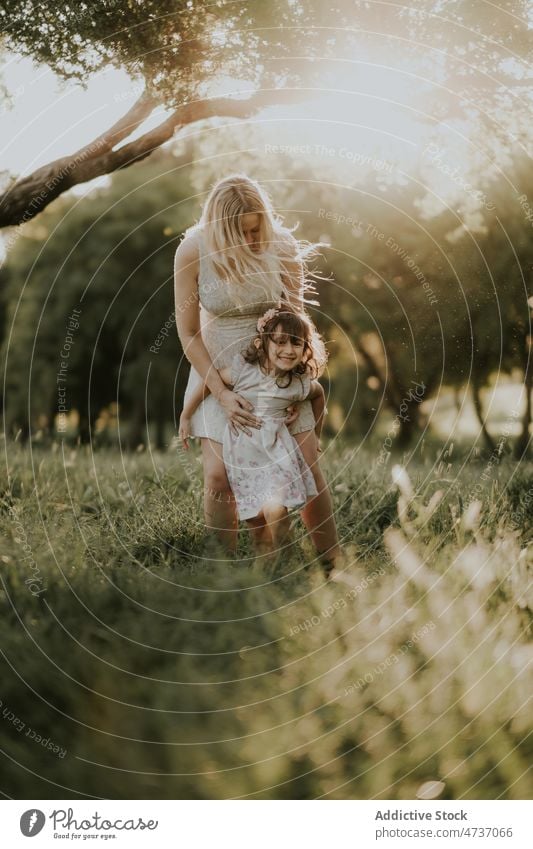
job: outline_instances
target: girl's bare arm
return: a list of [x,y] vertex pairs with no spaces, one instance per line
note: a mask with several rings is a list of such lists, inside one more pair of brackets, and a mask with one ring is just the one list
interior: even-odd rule
[[231,375],[231,367],[226,367],[218,370],[220,376],[225,385],[232,388],[233,386]]

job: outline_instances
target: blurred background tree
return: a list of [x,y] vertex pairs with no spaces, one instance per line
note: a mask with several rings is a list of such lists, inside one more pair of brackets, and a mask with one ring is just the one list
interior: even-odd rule
[[[507,374],[526,389],[516,450],[525,451],[529,434],[531,381],[529,365],[530,321],[527,302],[533,294],[531,275],[533,249],[527,220],[517,214],[505,180],[494,191],[498,212],[488,217],[484,234],[466,232],[447,240],[458,222],[450,211],[422,222],[418,210],[424,191],[397,187],[383,194],[369,180],[356,190],[326,183],[318,187],[300,163],[292,175],[289,162],[282,162],[285,175],[273,200],[281,210],[289,193],[292,210],[300,209],[298,233],[323,244],[317,268],[320,306],[309,308],[328,343],[331,356],[328,374],[329,435],[340,431],[359,438],[373,431],[381,412],[382,426],[402,410],[394,440],[396,449],[404,449],[431,418],[431,398],[469,386],[488,449],[497,444],[486,423],[480,394],[495,374]],[[28,226],[12,251],[5,269],[3,363],[6,370],[6,422],[8,430],[52,428],[57,410],[57,374],[67,321],[74,308],[82,310],[68,365],[68,403],[79,415],[78,432],[83,441],[113,429],[102,427],[111,404],[119,411],[116,435],[124,446],[134,447],[147,441],[146,422],[153,424],[157,447],[169,445],[168,426],[173,427],[188,371],[177,338],[173,318],[172,261],[175,248],[185,228],[195,220],[201,207],[193,184],[203,166],[190,164],[194,154],[189,141],[180,154],[162,153],[134,171],[124,172],[83,200],[66,197]],[[164,325],[167,335],[156,353],[150,350]],[[521,172],[523,188],[533,193],[526,171]],[[289,212],[286,223],[297,224],[296,214]]]
[[[53,429],[58,407],[58,376],[69,316],[79,309],[79,328],[73,330],[65,385],[68,408],[77,411],[79,437],[87,442],[91,433],[98,442],[98,426],[109,420],[109,408],[118,409],[119,437],[125,446],[134,447],[147,441],[146,423],[154,423],[156,447],[165,448],[165,424],[175,422],[176,409],[188,372],[175,330],[172,278],[173,258],[177,242],[196,211],[189,185],[176,157],[162,153],[136,171],[118,174],[110,186],[81,201],[66,197],[29,226],[12,251],[5,273],[6,323],[12,331],[4,341],[2,356],[7,377],[5,386],[6,426],[11,435],[21,427],[26,436],[29,428]],[[158,339],[161,330],[169,336]]]

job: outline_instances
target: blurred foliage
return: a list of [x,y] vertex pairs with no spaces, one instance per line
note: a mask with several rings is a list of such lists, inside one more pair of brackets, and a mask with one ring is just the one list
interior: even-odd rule
[[[390,188],[386,195],[348,190],[337,191],[325,206],[337,216],[353,217],[355,208],[359,223],[354,227],[317,220],[316,201],[304,225],[309,239],[328,236],[327,266],[334,276],[335,288],[324,286],[321,307],[353,343],[355,358],[375,382],[374,398],[381,398],[394,416],[416,381],[424,385],[424,401],[436,394],[444,386],[469,386],[475,394],[495,375],[509,374],[527,384],[531,370],[531,309],[529,300],[533,294],[533,243],[530,224],[515,200],[517,191],[533,197],[533,182],[529,165],[524,159],[491,187],[495,210],[487,212],[483,225],[477,232],[469,230],[451,210],[425,221],[419,210],[423,195],[417,187]],[[418,398],[408,405],[409,421],[401,422],[399,439],[408,442],[414,429],[422,425],[425,419]]]
[[82,80],[109,64],[124,68],[134,78],[143,78],[150,93],[159,96],[168,106],[197,98],[203,83],[221,72],[253,81],[265,78],[265,64],[275,51],[277,63],[275,76],[281,77],[287,70],[287,57],[291,56],[301,36],[301,8],[289,0],[260,1],[235,4],[202,0],[149,0],[134,4],[128,0],[97,0],[78,3],[49,3],[45,5],[29,0],[21,3],[7,1],[0,11],[0,21],[9,47],[46,64],[64,78]]
[[[430,417],[434,402],[423,404],[409,396],[415,382],[424,385],[424,402],[437,397],[444,387],[469,389],[488,450],[494,450],[498,434],[491,436],[486,426],[482,390],[505,375],[524,386],[516,423],[521,432],[515,446],[519,456],[528,446],[531,417],[531,359],[531,314],[533,290],[533,251],[531,205],[533,178],[528,157],[519,153],[488,181],[483,171],[467,175],[472,182],[467,191],[457,190],[458,203],[441,204],[442,212],[426,209],[432,189],[431,180],[421,180],[418,169],[409,181],[399,169],[390,174],[372,167],[347,169],[345,163],[340,181],[338,145],[333,159],[260,152],[272,139],[265,130],[252,128],[248,133],[220,127],[216,138],[201,143],[206,158],[217,148],[227,151],[220,162],[213,156],[194,168],[197,187],[241,166],[268,187],[289,224],[300,224],[295,233],[313,242],[322,242],[322,260],[316,268],[325,278],[318,284],[320,305],[315,311],[315,319],[330,344],[330,414],[329,425],[336,433],[341,427],[363,436],[372,430],[381,411],[394,420],[407,400],[406,421],[400,421],[395,445],[405,446]],[[477,191],[479,196],[469,212],[461,207],[461,200],[472,199]]]
[[432,452],[409,470],[413,495],[406,475],[399,475],[400,490],[390,485],[389,470],[372,470],[374,456],[336,442],[324,454],[340,529],[352,563],[336,582],[325,583],[297,523],[297,541],[274,573],[268,564],[250,567],[248,541],[243,533],[236,562],[205,557],[197,486],[201,466],[182,467],[171,454],[122,455],[110,450],[28,451],[12,446],[9,477],[1,481],[2,589],[0,594],[3,708],[67,752],[61,758],[34,742],[3,717],[3,792],[19,798],[189,798],[355,798],[416,799],[425,781],[442,781],[441,799],[531,799],[531,636],[533,601],[531,593],[533,476],[530,465],[505,462],[482,487],[480,512],[468,506],[485,463],[454,455],[447,466],[447,485]]
[[254,86],[323,87],[327,82],[327,62],[365,61],[371,54],[403,57],[419,80],[434,78],[440,95],[428,94],[421,105],[424,113],[440,121],[451,114],[475,114],[497,136],[510,130],[497,118],[504,114],[513,122],[512,137],[528,141],[517,105],[531,88],[530,62],[529,0],[508,0],[505,9],[476,0],[420,0],[413,6],[389,6],[384,16],[382,6],[362,0],[338,0],[332,4],[319,0],[249,0],[245,3],[212,2],[208,0],[90,0],[40,3],[36,0],[4,0],[0,9],[0,26],[6,47],[43,63],[65,79],[84,80],[107,65],[124,68],[134,80],[143,80],[148,90],[168,106],[193,100],[221,73]]
[[[379,421],[400,451],[431,419],[433,402],[445,387],[470,390],[488,449],[494,450],[497,437],[486,427],[482,391],[503,374],[526,388],[515,422],[521,433],[515,444],[519,454],[527,449],[531,411],[524,402],[531,385],[531,331],[529,299],[533,296],[531,225],[516,196],[533,197],[532,174],[525,159],[517,159],[505,176],[491,182],[490,202],[476,227],[469,227],[452,208],[431,217],[423,212],[426,190],[415,182],[382,186],[382,174],[371,173],[347,186],[325,179],[319,183],[311,164],[270,156],[261,160],[253,149],[246,154],[229,143],[240,130],[218,130],[217,145],[227,139],[229,154],[209,159],[211,140],[193,143],[192,138],[132,171],[122,172],[84,199],[65,199],[27,226],[12,249],[3,272],[3,364],[6,368],[5,403],[7,428],[10,435],[51,428],[58,405],[56,377],[72,308],[82,309],[68,364],[68,407],[81,415],[77,432],[86,440],[91,429],[96,440],[112,435],[133,448],[153,437],[159,447],[168,443],[167,426],[173,427],[189,368],[182,358],[173,321],[172,259],[183,230],[196,219],[209,181],[243,167],[271,190],[276,209],[283,209],[288,224],[300,224],[296,234],[322,243],[322,258],[316,262],[320,307],[311,310],[332,354],[325,380],[328,396],[327,432],[367,437]],[[156,354],[152,349],[162,329],[166,335]],[[269,182],[273,170],[284,178]],[[156,429],[150,437],[146,424]]]

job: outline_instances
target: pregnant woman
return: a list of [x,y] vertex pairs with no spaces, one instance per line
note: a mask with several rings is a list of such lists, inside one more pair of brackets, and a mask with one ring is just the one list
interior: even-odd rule
[[[205,203],[199,223],[187,231],[175,255],[175,312],[178,333],[185,355],[192,366],[185,395],[185,403],[199,382],[206,383],[210,392],[191,418],[191,435],[201,439],[204,477],[204,505],[206,526],[215,532],[228,551],[234,553],[237,540],[237,513],[221,453],[225,427],[229,422],[235,430],[247,431],[261,424],[250,404],[224,384],[217,370],[231,365],[234,356],[248,345],[255,335],[258,318],[282,300],[303,311],[308,286],[305,281],[305,249],[275,216],[270,200],[259,184],[244,175],[232,175],[218,182],[212,189]],[[315,432],[315,422],[310,401],[302,401],[288,428],[296,440],[313,475],[318,494],[309,500],[300,514],[324,566],[330,571],[341,556],[329,490],[318,462],[318,442]],[[263,529],[255,528],[258,538],[263,537]]]

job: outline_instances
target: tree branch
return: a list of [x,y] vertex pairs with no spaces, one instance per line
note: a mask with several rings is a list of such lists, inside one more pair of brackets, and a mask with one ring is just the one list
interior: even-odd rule
[[14,183],[0,197],[0,228],[22,224],[34,218],[55,199],[72,187],[129,166],[140,161],[173,137],[177,130],[189,124],[211,117],[223,117],[246,118],[265,106],[302,100],[302,92],[297,90],[275,89],[262,89],[247,99],[217,98],[196,101],[181,105],[163,122],[138,138],[116,149],[116,145],[128,138],[154,110],[156,102],[144,93],[123,118],[92,142],[73,154],[54,161],[38,169],[30,175]]
[[114,147],[121,141],[128,137],[147,119],[157,105],[157,101],[144,91],[138,99],[124,116],[120,119],[109,129],[91,143],[82,148],[73,155],[74,157],[86,154],[90,157],[94,151],[101,151],[110,150]]

